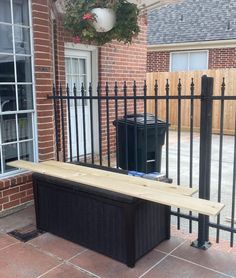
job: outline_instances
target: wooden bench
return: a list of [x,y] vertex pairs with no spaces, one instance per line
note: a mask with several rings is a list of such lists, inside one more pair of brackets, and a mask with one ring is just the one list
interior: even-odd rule
[[190,197],[199,190],[180,186],[154,181],[139,178],[101,170],[88,168],[81,166],[65,163],[53,161],[49,161],[40,163],[35,163],[24,161],[16,161],[8,163],[8,165],[13,167],[20,168],[54,177],[60,178],[66,180],[79,183],[98,188],[115,192],[137,198],[179,208],[188,210],[210,216],[217,216],[225,206],[220,203],[212,202],[207,200]]
[[148,180],[118,173],[71,164],[53,161],[34,163],[22,161],[9,162],[10,166],[29,170],[38,174],[33,174],[37,227],[82,245],[93,250],[125,263],[132,268],[137,260],[164,240],[169,239],[170,235],[170,206],[186,209],[210,216],[217,216],[225,205],[191,197],[198,191],[196,189]]

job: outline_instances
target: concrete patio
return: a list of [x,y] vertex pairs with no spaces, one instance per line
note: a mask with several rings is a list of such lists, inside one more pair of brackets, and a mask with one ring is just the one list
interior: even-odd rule
[[172,239],[157,246],[154,250],[138,261],[135,268],[131,269],[124,265],[111,259],[89,250],[84,249],[83,247],[67,241],[48,233],[43,234],[25,243],[24,243],[6,234],[11,231],[30,225],[35,225],[34,206],[4,218],[0,218],[0,278],[54,278],[107,277],[128,277],[166,277],[170,278],[182,277],[236,277],[236,270],[235,266],[236,258],[236,248],[229,248],[229,242],[221,242],[221,245],[214,244],[212,248],[207,251],[202,251],[190,247],[191,240],[195,239],[196,235],[189,235],[172,228]]

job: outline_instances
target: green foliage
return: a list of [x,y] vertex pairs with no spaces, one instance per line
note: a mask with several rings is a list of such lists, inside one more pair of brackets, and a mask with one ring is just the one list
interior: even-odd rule
[[[138,17],[139,11],[136,5],[128,2],[125,0],[109,0],[105,1],[97,0],[66,0],[66,12],[64,20],[64,24],[66,29],[72,33],[74,37],[79,37],[80,41],[84,43],[102,45],[111,41],[115,40],[126,43],[131,43],[134,36],[137,36],[140,30],[138,24]],[[103,33],[97,32],[93,26],[93,21],[96,20],[94,16],[91,11],[94,8],[110,8],[114,10],[116,14],[116,23],[113,29],[108,32]]]

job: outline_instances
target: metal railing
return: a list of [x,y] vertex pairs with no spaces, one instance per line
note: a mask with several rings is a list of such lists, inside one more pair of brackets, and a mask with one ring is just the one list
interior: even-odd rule
[[[178,95],[172,96],[170,92],[170,85],[167,79],[164,94],[160,94],[157,82],[155,83],[153,96],[147,95],[147,85],[145,81],[140,91],[135,81],[132,85],[125,83],[119,88],[117,81],[112,88],[107,82],[103,88],[99,83],[95,91],[91,83],[87,90],[83,84],[78,91],[75,84],[73,88],[68,87],[64,89],[60,86],[58,90],[53,87],[53,95],[48,97],[54,101],[57,158],[69,162],[73,161],[104,165],[105,164],[109,167],[119,167],[120,144],[118,133],[118,125],[113,125],[119,118],[123,117],[125,150],[125,169],[138,171],[140,142],[138,138],[138,130],[139,124],[134,116],[134,125],[132,139],[128,138],[130,136],[128,114],[136,114],[143,112],[143,132],[142,147],[144,151],[144,173],[148,168],[148,141],[149,134],[147,108],[149,102],[155,102],[154,121],[154,131],[153,140],[156,151],[160,141],[158,123],[159,108],[158,103],[163,100],[166,104],[165,115],[166,128],[165,145],[165,176],[170,179],[170,142],[171,130],[169,124],[170,102],[176,100],[178,121],[177,134],[177,162],[176,166],[177,178],[177,184],[181,185],[181,137],[182,133],[181,124],[182,119],[181,112],[184,101],[190,101],[190,110],[188,115],[190,124],[189,132],[189,186],[193,188],[194,142],[194,125],[193,118],[196,101],[201,101],[201,118],[199,164],[199,198],[210,199],[212,148],[212,128],[213,102],[219,101],[221,106],[219,144],[218,177],[217,201],[222,202],[222,166],[224,119],[225,101],[236,102],[236,96],[225,96],[226,81],[222,79],[221,95],[215,96],[213,90],[213,78],[203,76],[201,92],[195,92],[194,80],[192,80],[188,95],[183,95],[181,80],[178,85]],[[181,229],[181,219],[188,219],[189,233],[193,233],[193,222],[198,222],[198,240],[194,243],[200,248],[207,248],[209,240],[209,227],[216,229],[216,242],[220,241],[220,231],[230,232],[230,246],[234,245],[236,229],[235,224],[236,166],[236,120],[234,116],[235,126],[233,154],[232,169],[232,179],[230,201],[231,220],[230,225],[223,224],[219,215],[216,222],[212,221],[207,217],[202,215],[196,216],[192,212],[186,213],[172,210],[172,215],[177,217],[177,228]],[[133,170],[128,168],[131,155],[135,161]],[[134,151],[130,155],[128,140],[132,140]],[[158,169],[157,152],[154,153],[155,169]]]

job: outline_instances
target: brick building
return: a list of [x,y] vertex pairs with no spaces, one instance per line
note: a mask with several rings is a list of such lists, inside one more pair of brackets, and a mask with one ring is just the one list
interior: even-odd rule
[[48,97],[52,92],[53,83],[60,84],[64,87],[67,81],[69,84],[85,82],[96,84],[98,80],[104,85],[106,81],[113,83],[116,81],[121,82],[125,80],[130,84],[135,80],[140,84],[145,79],[147,50],[146,43],[146,18],[140,18],[141,33],[134,41],[132,45],[125,45],[115,42],[110,43],[102,47],[90,46],[74,43],[72,38],[63,30],[62,15],[56,1],[50,0],[0,0],[0,33],[1,37],[0,46],[0,117],[1,121],[0,136],[0,216],[27,205],[33,201],[31,174],[7,166],[7,162],[18,159],[37,161],[55,159],[56,154],[55,141],[55,131],[53,103]]
[[199,70],[226,68],[236,68],[236,24],[235,20],[236,12],[236,2],[232,0],[219,1],[215,0],[185,0],[185,1],[171,5],[166,6],[150,12],[148,18],[148,47],[147,70],[149,72],[161,71],[159,72]]

